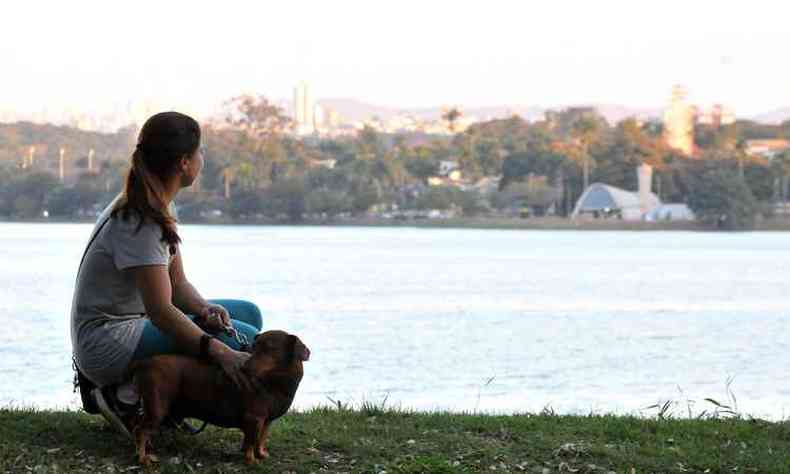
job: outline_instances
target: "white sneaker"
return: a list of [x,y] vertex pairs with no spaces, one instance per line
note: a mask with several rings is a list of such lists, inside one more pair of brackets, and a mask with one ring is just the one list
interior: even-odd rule
[[136,384],[131,380],[123,383],[118,386],[116,392],[116,398],[122,405],[133,406],[138,405],[140,401],[140,397],[138,393]]
[[126,426],[121,419],[119,414],[116,410],[112,400],[108,400],[100,388],[94,388],[91,393],[94,398],[101,413],[108,422],[118,431],[126,437],[133,440],[133,437]]

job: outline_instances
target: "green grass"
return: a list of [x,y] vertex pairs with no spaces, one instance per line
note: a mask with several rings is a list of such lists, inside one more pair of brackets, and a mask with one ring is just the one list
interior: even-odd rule
[[[245,467],[240,449],[241,437],[239,430],[210,428],[196,437],[167,431],[154,439],[155,451],[161,461],[152,472],[361,472],[382,473],[519,472],[640,473],[652,472],[771,473],[790,472],[790,424],[733,418],[682,419],[664,418],[649,419],[625,416],[558,416],[550,414],[501,416],[440,413],[416,413],[386,408],[382,405],[366,404],[356,411],[343,407],[321,408],[302,413],[290,413],[274,424],[270,439],[271,458],[252,468]],[[0,472],[142,472],[135,460],[132,442],[112,432],[101,417],[75,412],[8,408],[0,410]]]

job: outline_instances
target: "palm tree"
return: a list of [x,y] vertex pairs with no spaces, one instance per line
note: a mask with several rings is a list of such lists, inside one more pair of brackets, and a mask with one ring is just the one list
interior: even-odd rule
[[450,132],[454,134],[456,129],[456,124],[459,118],[463,115],[461,111],[457,107],[453,107],[445,111],[442,115],[442,119],[448,123],[448,128]]
[[578,148],[578,158],[581,164],[583,175],[583,190],[588,189],[591,163],[589,152],[589,147],[601,130],[601,123],[593,117],[583,116],[573,122],[571,130],[571,135]]

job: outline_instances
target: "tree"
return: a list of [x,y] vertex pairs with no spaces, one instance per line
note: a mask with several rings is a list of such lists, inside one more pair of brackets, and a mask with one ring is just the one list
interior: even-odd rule
[[351,188],[351,210],[356,215],[362,214],[366,212],[374,205],[378,202],[379,196],[379,189],[374,183],[363,179],[357,179],[352,182]]
[[439,170],[439,163],[434,159],[429,159],[417,157],[411,157],[406,160],[405,167],[411,175],[419,179],[426,184],[429,177],[437,175]]
[[2,190],[2,200],[5,208],[4,213],[17,217],[26,218],[40,217],[46,208],[47,199],[50,193],[59,186],[57,178],[48,172],[35,171],[33,172],[22,172],[12,179],[9,186]]
[[291,120],[283,112],[281,108],[269,102],[265,96],[242,95],[233,98],[225,103],[230,112],[226,115],[226,123],[246,133],[262,142],[281,134],[291,125]]
[[[227,129],[208,129],[207,149],[210,157],[218,157],[220,162],[215,166],[222,177],[226,199],[230,199],[231,189],[231,181],[236,181],[239,187],[249,190],[259,188],[270,181],[274,181],[282,175],[280,171],[286,162],[287,154],[284,148],[282,133],[291,126],[291,121],[284,113],[281,108],[271,103],[263,96],[242,95],[226,101],[227,114],[225,120]],[[216,148],[226,153],[214,153]]]
[[[774,199],[783,202],[788,198],[788,178],[790,175],[790,151],[784,151],[771,159],[769,166],[774,177],[775,189]],[[787,125],[790,127],[790,120]]]
[[349,198],[345,193],[326,189],[318,189],[312,191],[307,195],[306,204],[306,209],[309,214],[325,215],[331,219],[350,208]]
[[736,171],[729,169],[706,169],[695,177],[693,186],[689,195],[688,205],[695,214],[698,220],[711,227],[729,230],[747,230],[753,228],[758,210],[758,204],[750,189]]
[[762,160],[746,158],[739,167],[739,173],[757,201],[764,202],[768,202],[773,200],[775,195],[775,187],[773,171],[767,163],[761,162]]
[[306,207],[306,191],[304,181],[298,178],[291,178],[273,183],[271,187],[267,189],[263,199],[264,207],[264,213],[273,217],[279,217],[284,214],[291,222],[298,222],[302,220]]
[[447,186],[431,186],[419,196],[416,202],[416,206],[418,209],[429,210],[445,210],[450,208],[454,204],[453,189]]
[[239,218],[252,217],[259,213],[264,213],[267,209],[267,204],[262,192],[248,189],[242,189],[234,195],[233,199],[226,202],[225,209],[229,215],[235,218]]
[[544,176],[533,177],[525,181],[511,183],[501,191],[498,192],[492,199],[494,206],[500,209],[517,206],[528,206],[536,210],[539,215],[544,214],[549,207],[559,199],[561,195],[561,191],[557,188],[549,184]]
[[605,124],[597,117],[584,114],[579,117],[572,123],[571,134],[573,141],[577,146],[577,154],[574,155],[580,163],[583,175],[583,189],[587,189],[589,182],[590,169],[593,165],[593,161],[590,155],[590,148],[594,142],[598,140],[601,132],[605,128]]
[[456,124],[458,120],[463,116],[462,112],[458,108],[454,107],[443,112],[441,116],[443,120],[447,122],[449,131],[454,134],[456,130]]
[[454,203],[461,208],[463,215],[470,217],[476,216],[482,213],[486,210],[486,206],[480,194],[475,191],[466,191],[458,189],[454,194]]
[[384,152],[384,144],[380,133],[368,125],[365,125],[363,129],[358,133],[357,150],[357,158],[364,159],[372,159],[381,156]]
[[625,189],[636,190],[638,186],[636,173],[636,169],[642,164],[647,164],[653,167],[655,171],[659,172],[665,168],[664,157],[667,149],[662,144],[661,139],[650,136],[634,119],[627,119],[617,124],[611,131],[607,140],[603,141],[596,153],[596,167],[592,173],[592,181],[605,183]]
[[502,173],[503,177],[500,183],[500,188],[504,190],[510,183],[525,180],[530,176],[545,176],[549,181],[554,182],[559,178],[561,165],[562,167],[563,157],[548,148],[544,148],[540,146],[530,146],[529,150],[508,156],[504,161],[502,169]]

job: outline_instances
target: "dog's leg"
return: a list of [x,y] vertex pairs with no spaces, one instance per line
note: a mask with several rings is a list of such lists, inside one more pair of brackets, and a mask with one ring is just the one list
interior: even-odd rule
[[138,454],[138,459],[141,464],[146,466],[153,462],[158,462],[158,458],[153,453],[147,452],[152,449],[151,438],[154,433],[157,432],[164,416],[148,416],[149,408],[146,407],[143,419],[135,429],[134,434],[136,439]]
[[258,458],[264,459],[269,457],[270,455],[266,446],[268,439],[270,423],[264,423],[258,435],[257,444],[256,454]]
[[263,421],[256,417],[245,417],[242,423],[242,429],[244,433],[243,449],[246,463],[249,465],[257,464],[258,462],[256,455],[257,441],[262,430],[263,426]]
[[156,456],[147,452],[150,447],[150,432],[142,428],[142,423],[135,428],[135,434],[137,448],[138,460],[140,464],[147,466],[156,461]]
[[152,450],[151,441],[152,435],[157,432],[164,418],[167,414],[169,407],[169,400],[156,390],[155,385],[150,383],[138,384],[143,403],[143,415],[141,421],[135,428],[134,433],[137,445],[138,456],[138,460],[141,465],[147,466],[154,462],[158,462],[158,458],[153,453],[149,453],[148,450]]

